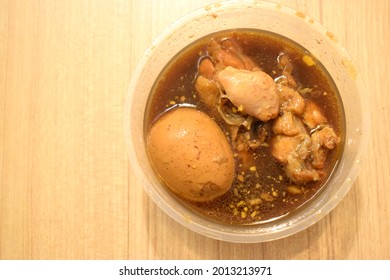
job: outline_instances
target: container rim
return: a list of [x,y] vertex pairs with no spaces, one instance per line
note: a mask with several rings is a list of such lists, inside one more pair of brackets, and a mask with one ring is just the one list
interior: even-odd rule
[[[289,7],[267,1],[222,1],[202,7],[188,14],[174,22],[171,26],[167,27],[152,43],[141,58],[137,65],[131,79],[127,92],[124,108],[124,136],[131,167],[151,199],[167,214],[176,221],[188,228],[203,235],[216,239],[226,241],[244,243],[251,243],[269,241],[286,237],[303,230],[317,222],[335,208],[350,190],[358,175],[360,164],[365,154],[368,141],[367,133],[370,121],[368,113],[361,119],[360,126],[360,136],[357,151],[354,157],[356,161],[348,171],[346,179],[343,183],[343,185],[338,188],[333,197],[323,203],[321,209],[317,209],[304,219],[288,221],[284,224],[276,223],[272,225],[267,232],[260,232],[252,227],[244,226],[246,230],[242,232],[233,231],[222,226],[217,228],[208,226],[214,222],[209,222],[198,224],[195,219],[190,219],[181,213],[164,204],[164,199],[159,192],[155,192],[149,181],[146,177],[143,169],[139,163],[133,160],[138,158],[134,142],[134,139],[143,140],[143,135],[132,135],[130,128],[134,125],[131,117],[131,111],[134,110],[134,103],[137,98],[134,92],[141,77],[144,68],[156,51],[159,45],[167,39],[184,25],[189,24],[197,18],[209,15],[218,14],[230,9],[254,8],[259,9],[266,9],[279,12],[288,16],[293,16],[300,20],[311,21],[310,26],[326,36],[329,31],[313,18],[309,17],[301,18],[297,15],[297,11]],[[361,76],[356,67],[351,56],[341,44],[335,40],[329,39],[330,43],[338,51],[341,56],[351,63],[348,67],[353,67],[356,72],[355,82],[357,86],[360,100],[359,109],[363,113],[363,105],[370,101],[362,93],[365,87]]]

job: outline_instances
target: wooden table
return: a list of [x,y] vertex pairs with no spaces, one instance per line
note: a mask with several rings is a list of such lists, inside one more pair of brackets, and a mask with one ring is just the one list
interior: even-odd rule
[[104,1],[0,0],[0,259],[390,259],[390,148],[390,116],[389,50],[390,42],[390,0],[362,1],[335,0],[327,1],[286,0],[277,2],[296,9],[317,19],[350,51],[367,83],[367,91],[370,101],[366,108],[371,117],[372,128],[367,157],[357,180],[352,189],[338,207],[318,223],[304,231],[287,238],[271,242],[255,244],[238,244],[223,242],[201,236],[181,226],[156,207],[143,190],[130,168],[123,137],[123,109],[127,86],[138,61],[153,39],[178,18],[212,1],[152,0],[133,1],[129,0]]

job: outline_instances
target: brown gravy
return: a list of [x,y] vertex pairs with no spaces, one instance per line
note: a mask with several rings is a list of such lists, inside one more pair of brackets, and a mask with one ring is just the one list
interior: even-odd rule
[[[247,224],[262,223],[282,217],[296,210],[312,198],[323,188],[336,166],[343,149],[345,127],[342,103],[336,87],[324,68],[307,50],[288,39],[268,32],[256,30],[235,30],[210,35],[195,42],[177,55],[164,69],[155,84],[149,98],[145,119],[145,135],[154,119],[173,106],[190,104],[210,115],[228,135],[229,128],[219,115],[214,111],[208,109],[199,99],[194,83],[197,74],[200,58],[206,54],[206,46],[210,38],[229,36],[235,38],[240,44],[244,53],[252,59],[262,70],[275,79],[281,75],[281,71],[277,66],[278,55],[282,52],[288,53],[294,66],[292,74],[305,101],[312,100],[321,106],[324,114],[336,133],[341,137],[341,143],[329,153],[324,169],[328,174],[316,182],[303,185],[297,185],[287,178],[281,164],[272,156],[269,146],[263,145],[253,150],[254,164],[252,169],[243,171],[237,162],[235,179],[228,193],[212,202],[198,203],[183,201],[187,206],[202,215],[219,222],[231,224]],[[263,126],[268,135],[265,141],[269,141],[272,132],[269,125],[257,121],[253,126]],[[306,55],[311,56],[316,64],[310,66],[301,58]]]

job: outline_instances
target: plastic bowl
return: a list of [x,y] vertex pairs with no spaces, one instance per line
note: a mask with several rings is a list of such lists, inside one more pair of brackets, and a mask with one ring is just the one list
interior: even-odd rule
[[[152,200],[172,218],[184,226],[203,235],[220,240],[246,243],[267,241],[285,237],[303,230],[318,221],[331,211],[348,192],[357,176],[367,138],[368,114],[363,114],[362,108],[363,100],[363,86],[361,78],[352,61],[351,57],[335,39],[333,35],[313,19],[287,7],[267,2],[241,2],[223,2],[207,6],[196,11],[179,20],[157,38],[143,56],[133,75],[128,91],[125,107],[124,126],[125,138],[131,165],[140,185],[142,185]],[[163,186],[149,164],[144,141],[144,117],[146,104],[153,85],[162,70],[171,59],[185,47],[198,39],[214,32],[237,28],[247,28],[265,30],[280,34],[302,45],[321,61],[333,79],[340,93],[345,112],[346,128],[345,147],[337,169],[322,192],[315,196],[308,205],[276,221],[256,225],[232,226],[212,221],[193,212],[183,205]]]

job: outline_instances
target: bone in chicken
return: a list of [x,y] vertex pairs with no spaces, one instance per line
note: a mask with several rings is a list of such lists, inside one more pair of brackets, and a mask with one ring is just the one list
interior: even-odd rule
[[210,108],[215,105],[220,96],[220,90],[224,91],[230,100],[237,108],[241,107],[243,112],[247,114],[255,117],[263,121],[267,121],[276,117],[279,109],[279,97],[276,91],[275,83],[271,77],[260,69],[249,57],[244,54],[240,46],[234,40],[228,39],[218,40],[214,39],[209,42],[207,51],[208,57],[203,58],[199,64],[199,75],[196,80],[195,85],[200,97],[206,105]]
[[244,112],[259,119],[260,120],[265,122],[277,117],[279,110],[279,97],[276,91],[275,84],[272,78],[267,74],[260,70],[252,71],[236,69],[230,66],[219,72],[218,79],[230,100],[237,108],[241,107]]

